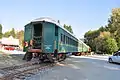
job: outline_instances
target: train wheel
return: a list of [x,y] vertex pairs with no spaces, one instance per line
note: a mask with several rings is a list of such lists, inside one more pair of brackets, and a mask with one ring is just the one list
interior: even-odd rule
[[52,63],[54,63],[54,60],[52,56],[50,55],[52,54],[47,54],[47,56],[48,60]]
[[26,56],[27,52],[26,52],[23,58],[23,60],[26,60]]
[[39,53],[34,53],[33,56],[34,58],[38,58],[39,57]]
[[66,58],[66,54],[63,54],[63,58],[61,59],[65,60]]
[[57,58],[57,62],[58,60],[59,62],[63,60],[62,59],[63,54],[58,54]]
[[78,57],[77,53],[74,53],[76,57],[77,55]]
[[60,56],[59,61],[64,61],[66,58],[66,54],[61,54],[61,58]]
[[78,53],[78,56],[81,56],[81,53]]
[[24,60],[29,61],[32,59],[32,53],[30,52],[26,52],[26,58],[25,56],[26,59]]
[[39,54],[39,60],[42,62],[44,62],[45,58],[44,58],[43,54]]
[[41,62],[44,62],[44,59],[40,59]]

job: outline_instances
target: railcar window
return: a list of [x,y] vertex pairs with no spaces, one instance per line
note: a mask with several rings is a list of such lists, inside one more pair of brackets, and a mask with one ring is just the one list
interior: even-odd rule
[[74,43],[74,46],[76,46],[76,40]]
[[64,34],[63,42],[65,45],[65,36]]
[[77,42],[76,40],[75,46],[77,47]]
[[73,45],[73,42],[71,38],[71,45]]
[[70,44],[70,38],[68,36],[68,44]]
[[73,41],[73,47],[74,45],[74,39]]
[[73,39],[73,46],[75,46],[75,41]]
[[64,42],[64,35],[62,35],[63,42],[62,40],[63,44]]
[[72,44],[74,47],[74,40],[72,38]]
[[72,46],[72,39],[70,39],[71,41],[70,42]]
[[64,36],[65,35],[61,34],[61,42],[64,43]]
[[68,38],[68,45],[69,43],[69,36]]
[[67,44],[67,36],[65,36],[65,44]]
[[58,26],[55,26],[55,36],[58,36]]
[[66,37],[66,45],[67,43],[67,35]]
[[66,36],[64,34],[64,44],[66,44]]
[[76,41],[74,41],[74,46],[77,46],[75,45]]
[[61,33],[61,42],[63,42],[63,38]]
[[74,40],[72,40],[73,42],[73,47],[74,45]]
[[68,43],[68,36],[67,38],[67,45]]
[[74,47],[75,45],[75,40],[74,42]]
[[72,41],[70,37],[70,45],[72,45]]
[[69,39],[69,46],[70,44],[70,37]]

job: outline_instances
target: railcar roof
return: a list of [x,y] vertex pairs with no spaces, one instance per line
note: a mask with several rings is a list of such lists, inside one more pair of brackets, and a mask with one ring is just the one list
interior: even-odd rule
[[64,30],[70,34],[74,37],[77,39],[79,38],[76,38],[76,36],[75,35],[71,33],[67,30],[65,28],[64,29],[62,25],[59,24],[61,23],[59,23],[53,19],[48,17],[40,17],[42,18],[38,18],[30,22],[35,22],[44,21],[52,23],[57,25]]
[[86,48],[91,48],[86,44],[82,41],[80,40],[78,41],[80,45],[80,43],[84,44],[84,46],[88,47]]

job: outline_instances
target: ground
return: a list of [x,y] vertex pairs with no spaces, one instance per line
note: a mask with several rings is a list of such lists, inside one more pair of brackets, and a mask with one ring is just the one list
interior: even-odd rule
[[[120,70],[120,65],[118,64],[114,64],[108,63],[108,56],[103,56],[93,55],[89,56],[91,55],[87,56],[72,56],[68,58],[63,62],[59,63],[57,63],[57,65],[51,68],[49,68],[39,71],[36,74],[25,78],[25,80],[120,80],[119,78]],[[0,68],[4,68],[9,66],[18,65],[25,63],[26,62],[22,60],[22,59],[24,55],[22,52],[16,52],[12,53],[14,52],[8,54],[1,52],[0,57]]]
[[107,57],[92,56],[86,57],[81,56],[79,57],[80,56],[75,57],[77,56],[72,56],[72,57],[67,59],[64,63],[64,64],[59,65],[61,66],[56,66],[51,69],[46,69],[48,70],[41,71],[35,75],[34,75],[30,77],[26,78],[26,80],[120,80],[119,78],[120,70],[120,65],[118,64],[111,64],[107,62]]
[[24,55],[24,53],[20,51],[8,51],[10,52],[6,51],[0,51],[0,68],[11,67],[9,66],[18,65],[25,63],[26,62],[22,60],[22,59]]

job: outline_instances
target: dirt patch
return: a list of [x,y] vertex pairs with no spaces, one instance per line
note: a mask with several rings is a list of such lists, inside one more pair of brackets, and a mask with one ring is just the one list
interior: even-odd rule
[[22,59],[24,55],[25,54],[8,54],[1,51],[0,52],[0,68],[3,68],[15,65],[19,65],[24,63],[26,62],[22,60]]

